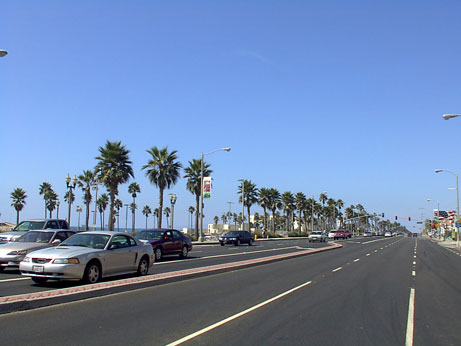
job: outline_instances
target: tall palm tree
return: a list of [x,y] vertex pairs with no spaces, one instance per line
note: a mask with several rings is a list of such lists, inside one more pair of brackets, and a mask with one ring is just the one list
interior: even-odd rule
[[116,209],[117,223],[117,229],[119,232],[119,226],[120,210],[123,206],[123,202],[119,199],[117,198],[114,203],[115,211]]
[[328,199],[328,197],[326,193],[321,193],[319,197],[319,200],[321,203],[323,207],[325,203]]
[[105,218],[105,211],[107,207],[109,200],[108,194],[104,193],[98,199],[96,203],[97,205],[98,210],[100,214],[101,228],[101,230],[104,230]]
[[[196,237],[199,238],[199,217],[201,189],[201,159],[194,159],[191,161],[189,161],[189,166],[183,170],[186,174],[183,177],[188,179],[186,185],[187,190],[191,192],[195,196],[196,200],[196,205],[195,209],[196,213],[195,224],[195,229]],[[203,177],[208,177],[213,171],[209,169],[211,165],[203,161]]]
[[[244,180],[238,188],[238,192],[240,195],[239,202],[242,202],[247,208],[248,218],[248,222],[249,228],[251,228],[250,219],[250,209],[253,204],[257,203],[258,199],[257,197],[258,195],[258,189],[256,188],[256,184],[252,183],[251,180]],[[243,195],[242,193],[243,190]]]
[[[135,200],[137,196],[137,193],[141,193],[140,188],[138,183],[134,182],[130,184],[128,188],[128,192],[132,195],[133,199],[133,204],[135,204]],[[134,233],[135,227],[135,209],[133,209],[132,212],[132,230]]]
[[169,217],[171,213],[171,209],[169,207],[165,207],[164,209],[164,213],[167,219],[167,227],[170,228],[171,228],[170,222],[169,221]]
[[298,192],[295,196],[295,203],[296,207],[298,210],[298,219],[299,223],[298,228],[300,234],[302,229],[303,228],[303,224],[302,219],[303,221],[302,215],[306,202],[306,197],[304,193],[300,192]]
[[148,216],[153,213],[152,212],[151,208],[148,205],[144,206],[142,210],[142,214],[145,215],[146,219],[146,230],[148,227]]
[[160,214],[160,212],[159,208],[155,208],[153,213],[154,219],[154,228],[155,226],[155,219],[156,217],[158,222],[158,218]]
[[[341,209],[343,208],[344,204],[344,202],[340,199],[339,198],[336,202],[336,205],[338,209],[339,210],[338,215],[341,215]],[[340,217],[340,219],[342,223],[342,219]]]
[[40,185],[39,190],[39,194],[44,196],[45,206],[45,219],[47,215],[47,202],[45,196],[47,191],[52,190],[52,188],[51,184],[47,182],[44,182]]
[[266,188],[262,188],[259,190],[258,199],[258,204],[263,208],[264,216],[264,228],[267,228],[267,208],[269,207],[270,199],[270,189]]
[[[133,202],[129,205],[130,212],[131,210],[132,215],[134,215],[137,208],[137,204]],[[132,233],[133,232],[135,232],[133,227]]]
[[[177,181],[180,176],[181,163],[177,161],[177,151],[175,150],[168,152],[168,146],[161,149],[154,147],[147,151],[151,156],[147,164],[142,167],[143,170],[147,170],[145,174],[148,178],[150,182],[159,188],[159,209],[163,211],[163,193],[166,188],[171,188]],[[159,213],[158,222],[158,228],[162,228],[162,213]]]
[[95,172],[97,176],[98,181],[102,182],[108,190],[110,197],[109,231],[114,231],[114,212],[116,195],[118,195],[118,186],[129,181],[130,177],[135,177],[131,165],[132,163],[129,159],[129,155],[130,151],[118,141],[111,142],[107,141],[104,147],[99,148],[100,155],[95,158],[98,162],[95,168]]
[[26,203],[26,200],[27,196],[25,191],[21,188],[15,188],[11,194],[10,196],[12,200],[12,202],[11,206],[14,207],[17,213],[17,219],[16,224],[19,224],[19,215]]
[[282,194],[281,199],[281,200],[285,214],[286,220],[286,226],[285,226],[287,231],[290,231],[289,222],[292,211],[295,209],[295,198],[291,192],[287,191]]
[[52,213],[56,207],[56,203],[58,199],[58,195],[52,190],[48,190],[45,195],[47,209],[49,212],[49,217],[52,218]]
[[95,175],[93,171],[89,170],[84,170],[82,174],[78,176],[78,185],[82,188],[83,196],[83,200],[86,207],[85,224],[85,230],[89,230],[90,207],[90,204],[92,200],[91,188],[95,182]]
[[277,189],[273,188],[269,188],[269,202],[268,207],[272,212],[272,222],[271,224],[272,232],[275,232],[275,214],[276,210],[281,208],[282,204],[281,203],[281,197],[280,193]]
[[215,225],[217,225],[219,221],[219,217],[218,216],[214,216],[213,220],[214,220]]

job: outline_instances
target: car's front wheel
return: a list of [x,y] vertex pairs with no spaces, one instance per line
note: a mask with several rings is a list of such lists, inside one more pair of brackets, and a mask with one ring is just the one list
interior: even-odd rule
[[163,252],[161,248],[159,247],[155,249],[155,261],[159,261],[161,260],[163,256]]
[[101,268],[98,262],[90,262],[85,269],[83,280],[86,283],[92,284],[96,283],[100,280],[101,274]]
[[220,245],[223,246],[225,245],[224,242],[221,242]]
[[252,246],[253,245],[253,241],[251,238],[248,243],[249,246]]
[[40,284],[45,284],[48,280],[47,278],[37,277],[33,277],[31,278],[34,283],[38,284],[42,285]]
[[239,246],[240,245],[240,241],[238,238],[235,242],[235,246]]
[[179,255],[181,259],[182,258],[186,258],[188,255],[188,249],[186,245],[184,246],[183,246],[181,254]]
[[147,274],[149,270],[149,261],[147,257],[145,255],[140,261],[138,266],[137,273],[138,275],[142,276],[147,275]]

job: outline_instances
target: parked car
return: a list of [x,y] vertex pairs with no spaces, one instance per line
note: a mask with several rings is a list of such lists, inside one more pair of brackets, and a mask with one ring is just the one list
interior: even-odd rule
[[140,275],[146,275],[155,260],[152,246],[147,242],[135,238],[125,233],[105,231],[88,231],[78,233],[62,242],[59,246],[32,252],[25,257],[19,266],[22,275],[29,277],[38,284],[42,284],[49,280],[81,280],[87,283],[96,283],[103,277],[133,273]]
[[366,237],[372,237],[372,233],[370,232],[364,232],[363,236]]
[[340,230],[344,232],[346,240],[348,238],[352,238],[352,235],[350,231],[348,230]]
[[75,231],[65,230],[40,230],[36,231],[29,231],[24,234],[13,242],[1,245],[0,246],[0,271],[2,271],[8,267],[19,267],[20,263],[28,253],[37,250],[58,245],[69,237],[75,234]]
[[151,230],[146,230],[139,232],[136,236],[137,239],[148,241],[152,245],[155,256],[155,260],[158,261],[167,255],[178,255],[182,258],[186,258],[192,249],[192,242],[190,238],[177,230],[173,229],[153,229]]
[[392,232],[388,231],[386,232],[385,232],[384,236],[387,237],[392,237],[392,235],[393,237]]
[[66,221],[61,219],[38,219],[36,220],[30,220],[22,221],[8,232],[0,233],[0,244],[4,244],[15,240],[27,232],[31,230],[57,229],[69,229],[68,225]]
[[325,242],[327,241],[327,237],[324,232],[318,231],[314,231],[309,234],[308,239],[309,242],[313,242],[317,241],[321,242]]
[[241,244],[246,243],[250,246],[253,244],[253,237],[250,232],[246,231],[230,231],[219,238],[220,245],[223,246],[226,244],[233,244],[237,246]]

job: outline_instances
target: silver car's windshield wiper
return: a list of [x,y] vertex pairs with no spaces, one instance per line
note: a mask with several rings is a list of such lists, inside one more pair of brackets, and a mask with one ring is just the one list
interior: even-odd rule
[[82,244],[63,244],[63,246],[70,246],[85,247],[89,247],[88,245]]

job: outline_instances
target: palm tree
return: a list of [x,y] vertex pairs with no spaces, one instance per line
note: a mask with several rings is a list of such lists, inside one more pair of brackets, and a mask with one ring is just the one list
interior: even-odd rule
[[48,190],[45,195],[47,209],[49,212],[49,217],[52,218],[52,213],[56,207],[56,203],[58,199],[58,195],[52,190]]
[[85,230],[89,230],[90,207],[90,204],[92,200],[91,188],[92,186],[95,182],[95,176],[93,171],[89,170],[84,170],[82,174],[78,176],[78,184],[82,189],[83,194],[84,192],[83,200],[86,207],[85,224]]
[[109,231],[114,231],[114,218],[113,218],[115,206],[115,198],[118,193],[118,185],[128,182],[129,178],[134,176],[133,170],[131,166],[132,163],[129,159],[129,155],[130,151],[118,141],[113,142],[107,141],[105,147],[100,147],[99,149],[100,155],[95,158],[99,161],[94,169],[97,176],[98,181],[102,182],[108,190],[110,197]]
[[164,213],[167,219],[167,227],[170,228],[171,228],[170,226],[169,217],[171,213],[171,209],[169,207],[165,207],[164,209]]
[[[134,203],[132,202],[129,206],[130,212],[131,210],[132,215],[134,215],[137,208],[137,207],[136,203]],[[134,227],[132,231],[133,233],[134,231]]]
[[12,200],[12,202],[11,206],[14,207],[17,213],[17,220],[16,224],[19,224],[19,215],[26,203],[26,200],[27,196],[25,191],[21,188],[17,188],[15,189],[14,189],[10,196]]
[[104,226],[105,222],[104,214],[108,204],[109,198],[107,194],[105,193],[104,192],[96,202],[99,213],[100,213],[101,229],[104,230]]
[[119,232],[119,226],[120,210],[123,206],[123,202],[119,199],[117,198],[114,203],[114,206],[117,212],[116,211],[117,221],[117,229]]
[[[195,229],[196,237],[199,238],[199,217],[201,189],[201,159],[194,159],[191,161],[189,161],[189,166],[183,171],[186,173],[183,177],[188,179],[186,185],[187,190],[191,192],[195,196],[196,200],[196,205],[195,209],[196,213],[195,224]],[[211,165],[203,161],[203,177],[208,177],[213,171],[209,169]]]
[[325,203],[328,199],[328,197],[326,193],[321,193],[319,197],[319,200],[322,204],[323,207]]
[[[147,176],[150,182],[159,188],[159,209],[163,211],[163,193],[165,188],[169,188],[175,184],[180,176],[181,163],[177,161],[177,151],[173,150],[170,154],[167,146],[162,149],[158,149],[157,147],[152,147],[151,149],[146,151],[151,155],[151,158],[146,165],[141,168],[146,171],[145,175]],[[159,212],[158,223],[158,228],[162,228],[162,214]]]
[[266,188],[261,188],[259,192],[258,199],[258,204],[263,208],[264,214],[264,228],[267,228],[267,209],[269,205],[270,201],[270,189]]
[[148,216],[153,213],[152,212],[151,208],[148,205],[144,206],[142,210],[142,214],[145,215],[146,219],[146,230],[148,227]]
[[268,207],[272,212],[272,225],[271,223],[272,232],[275,232],[275,213],[277,209],[281,208],[281,197],[280,193],[277,189],[273,188],[269,188],[269,202]]
[[[252,183],[251,180],[244,180],[238,189],[238,193],[241,195],[238,202],[242,202],[247,208],[248,218],[248,222],[249,228],[251,228],[250,221],[250,209],[253,204],[257,203],[258,199],[257,197],[258,195],[258,189],[256,188],[256,184]],[[243,196],[242,193],[242,189],[243,191]],[[243,185],[243,190],[242,188]]]
[[227,223],[227,214],[225,213],[223,214],[222,214],[221,218],[223,225],[226,223]]
[[[336,202],[336,205],[339,211],[339,213],[337,214],[341,215],[341,210],[344,205],[344,202],[340,199],[339,198]],[[341,221],[341,218],[340,219]]]
[[287,231],[290,231],[289,222],[291,213],[295,208],[295,199],[292,193],[288,191],[287,191],[283,193],[281,197],[281,201],[283,206],[283,210],[285,211],[286,222],[286,226],[285,226]]
[[299,223],[298,228],[299,232],[297,233],[301,233],[303,226],[302,219],[303,221],[302,214],[303,210],[306,205],[306,197],[304,193],[300,192],[298,192],[295,196],[295,203],[296,207],[298,210],[298,217]]
[[[140,185],[135,182],[134,182],[130,184],[128,188],[128,192],[132,195],[133,199],[133,204],[135,204],[135,200],[137,196],[137,193],[140,193]],[[135,209],[133,209],[132,212],[132,230],[134,233],[135,227]]]
[[215,225],[217,225],[219,221],[219,217],[218,216],[214,216],[213,220],[214,220]]
[[153,213],[154,219],[154,228],[155,226],[155,218],[157,218],[157,221],[160,213],[160,212],[159,208],[155,208]]
[[190,227],[192,230],[192,218],[194,211],[195,213],[195,208],[192,206],[191,205],[188,209],[188,211],[190,214]]
[[52,188],[51,184],[47,182],[44,182],[40,185],[39,190],[39,194],[44,196],[45,206],[45,219],[47,215],[47,202],[45,196],[47,191],[52,190]]

